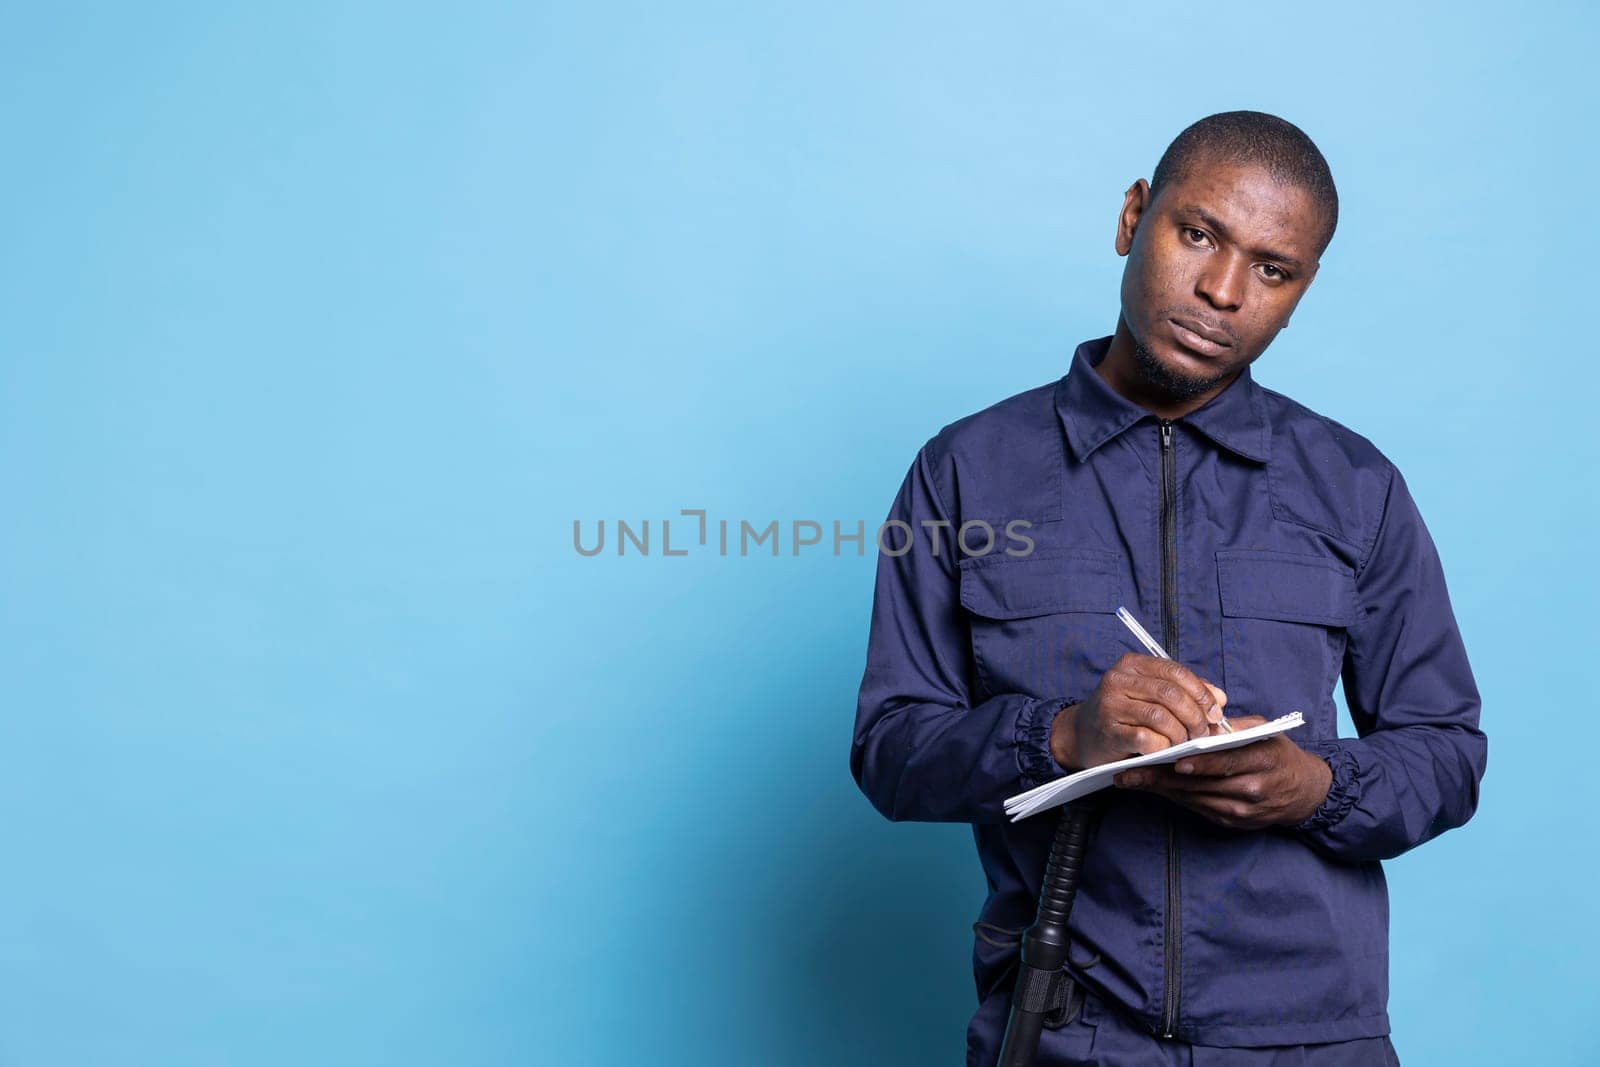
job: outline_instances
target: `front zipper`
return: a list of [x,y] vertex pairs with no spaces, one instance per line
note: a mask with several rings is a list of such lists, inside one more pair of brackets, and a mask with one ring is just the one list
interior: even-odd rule
[[[1174,661],[1182,661],[1178,644],[1175,512],[1176,502],[1176,468],[1171,421],[1162,418],[1159,423],[1161,467],[1161,514],[1162,567],[1161,575],[1163,635],[1165,649]],[[1179,860],[1175,826],[1170,814],[1166,814],[1166,903],[1164,937],[1165,952],[1164,975],[1164,1000],[1161,1037],[1175,1037],[1179,999],[1178,978],[1180,965],[1179,894]]]

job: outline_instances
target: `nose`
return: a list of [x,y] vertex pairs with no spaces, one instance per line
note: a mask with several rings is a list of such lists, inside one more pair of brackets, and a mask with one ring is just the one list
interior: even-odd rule
[[1197,279],[1195,289],[1197,295],[1205,299],[1217,310],[1237,310],[1242,301],[1248,279],[1249,264],[1244,258],[1230,255],[1213,255],[1206,258],[1206,265]]

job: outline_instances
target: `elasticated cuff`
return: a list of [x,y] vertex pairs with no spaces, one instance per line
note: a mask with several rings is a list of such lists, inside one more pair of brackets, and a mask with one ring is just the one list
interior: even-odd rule
[[1358,782],[1359,765],[1355,757],[1339,739],[1308,742],[1303,747],[1308,751],[1324,759],[1332,770],[1332,781],[1323,804],[1309,817],[1291,828],[1296,832],[1316,831],[1335,825],[1345,817],[1354,806],[1359,794]]
[[1018,716],[1015,738],[1019,770],[1024,781],[1030,788],[1064,776],[1069,773],[1054,760],[1049,743],[1054,721],[1061,711],[1080,701],[1070,699],[1066,700],[1036,700]]

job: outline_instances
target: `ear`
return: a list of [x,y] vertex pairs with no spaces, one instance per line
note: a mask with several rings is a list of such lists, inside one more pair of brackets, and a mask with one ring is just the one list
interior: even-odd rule
[[1142,178],[1135,181],[1126,192],[1123,206],[1119,215],[1115,240],[1115,248],[1119,256],[1127,256],[1131,250],[1135,231],[1150,198],[1150,188],[1147,180]]

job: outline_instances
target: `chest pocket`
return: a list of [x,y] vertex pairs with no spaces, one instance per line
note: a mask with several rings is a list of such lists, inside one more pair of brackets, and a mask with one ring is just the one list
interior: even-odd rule
[[1337,717],[1331,694],[1341,668],[1348,629],[1358,616],[1354,571],[1332,557],[1265,550],[1224,550],[1216,552],[1224,667],[1223,687],[1228,695],[1230,713],[1263,715],[1270,719],[1299,709],[1309,722],[1297,740],[1332,738],[1337,734]]
[[1040,697],[1082,699],[1092,691],[1102,673],[1129,647],[1114,611],[1123,601],[1122,559],[1114,553],[1089,549],[1068,549],[1016,558],[992,555],[965,559],[960,562],[960,601],[969,622],[978,700],[997,693],[1015,692]]

